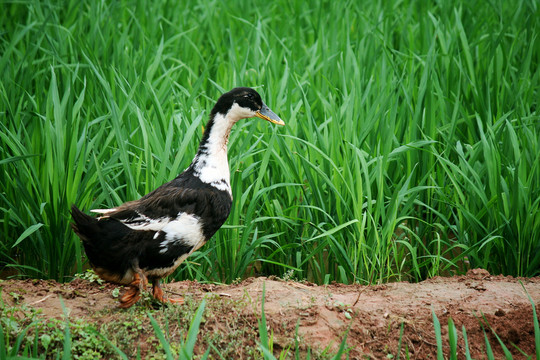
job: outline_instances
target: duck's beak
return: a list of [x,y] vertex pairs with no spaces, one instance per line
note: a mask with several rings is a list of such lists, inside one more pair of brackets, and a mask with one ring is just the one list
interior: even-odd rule
[[284,121],[277,116],[267,105],[263,103],[261,110],[257,111],[255,115],[255,116],[268,121],[275,124],[281,125],[285,125]]

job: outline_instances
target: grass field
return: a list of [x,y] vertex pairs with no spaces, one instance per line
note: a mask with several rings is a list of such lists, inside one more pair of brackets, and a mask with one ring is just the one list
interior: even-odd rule
[[66,281],[87,266],[79,239],[69,229],[71,203],[85,209],[111,207],[139,197],[176,176],[191,162],[213,103],[221,93],[235,86],[254,86],[287,126],[278,128],[256,119],[247,119],[234,127],[229,146],[234,208],[224,228],[175,272],[174,278],[228,283],[253,274],[273,274],[322,283],[330,281],[372,283],[400,280],[416,281],[437,275],[447,275],[482,266],[493,274],[540,276],[540,42],[540,12],[537,1],[321,1],[158,1],[20,1],[1,1],[0,26],[0,267],[13,274]]

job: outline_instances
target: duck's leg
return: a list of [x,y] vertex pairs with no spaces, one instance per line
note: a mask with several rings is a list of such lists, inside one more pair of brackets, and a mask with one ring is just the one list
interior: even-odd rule
[[140,271],[134,274],[134,279],[129,285],[129,287],[124,294],[120,299],[120,303],[119,308],[128,308],[135,304],[140,298],[142,290],[146,287],[147,283],[146,276]]
[[161,302],[166,303],[183,304],[185,299],[181,298],[175,298],[173,299],[166,297],[164,293],[162,287],[161,289],[160,279],[156,278],[158,279],[152,279],[153,287],[153,297],[157,300]]

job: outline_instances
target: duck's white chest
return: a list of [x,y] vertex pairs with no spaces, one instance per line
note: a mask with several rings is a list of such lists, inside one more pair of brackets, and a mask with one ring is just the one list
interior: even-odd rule
[[231,193],[230,182],[230,173],[226,148],[214,153],[210,156],[205,154],[200,154],[194,169],[196,174],[202,182],[209,184],[217,189]]

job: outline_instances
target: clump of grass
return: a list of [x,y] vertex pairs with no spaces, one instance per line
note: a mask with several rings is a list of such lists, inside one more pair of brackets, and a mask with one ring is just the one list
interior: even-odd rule
[[106,282],[98,276],[92,269],[88,269],[84,272],[75,274],[74,277],[80,279],[85,280],[91,283],[96,283],[100,285]]
[[[203,299],[192,319],[191,323],[184,340],[180,342],[178,352],[174,357],[170,345],[161,329],[151,314],[148,314],[153,328],[157,336],[165,351],[167,359],[175,359],[188,360],[193,358],[195,345],[196,345],[197,337],[203,314],[205,307],[205,300]],[[207,359],[210,352],[210,346],[204,354],[201,359]]]
[[[528,358],[532,358],[533,354],[527,354],[523,351],[515,344],[505,344],[489,323],[482,313],[482,321],[479,320],[484,334],[486,359],[493,360],[496,358],[493,352],[492,345],[488,338],[488,333],[493,334],[502,350],[506,359],[514,359],[507,345],[511,345],[516,348],[518,352]],[[469,343],[465,326],[462,327],[462,334],[465,346],[462,353],[458,352],[457,342],[459,333],[457,330],[453,320],[449,316],[448,321],[448,329],[449,359],[458,359],[458,356],[464,356],[468,360],[472,359],[470,352]],[[432,315],[434,326],[435,335],[437,347],[437,359],[445,359],[441,330],[441,325],[434,311],[432,309]],[[527,295],[532,306],[535,344],[536,351],[535,352],[537,359],[540,352],[540,328],[538,324],[538,317],[536,311],[536,307],[534,302],[524,287],[523,288]],[[401,344],[401,337],[403,333],[401,331],[400,342]]]
[[16,275],[66,280],[83,269],[85,258],[79,241],[69,229],[69,206],[74,203],[84,209],[110,207],[139,197],[174,177],[188,165],[196,150],[209,110],[221,92],[237,85],[254,86],[288,124],[279,130],[250,119],[236,125],[229,142],[234,204],[227,225],[174,275],[176,279],[229,282],[256,274],[280,274],[292,269],[297,277],[320,283],[331,281],[368,283],[396,280],[417,280],[483,267],[492,272],[526,277],[540,274],[540,187],[538,107],[540,80],[538,4],[525,0],[514,2],[496,0],[488,6],[467,1],[441,2],[329,2],[315,9],[310,4],[280,0],[252,6],[242,2],[187,1],[173,8],[162,2],[138,1],[136,8],[127,4],[86,3],[74,0],[6,2],[0,16],[0,189],[0,265],[16,271]]
[[0,358],[15,358],[19,356],[27,358],[37,358],[90,359],[109,357],[115,352],[102,342],[94,326],[83,319],[70,320],[64,310],[64,320],[52,319],[44,320],[39,311],[25,305],[7,306],[0,295],[0,313],[1,317],[0,328]]
[[[265,282],[263,284],[261,303],[261,317],[258,322],[259,338],[258,344],[262,355],[265,360],[278,360],[274,355],[273,348],[273,331],[268,332],[269,328],[267,324],[266,316],[264,307],[265,305],[266,291]],[[347,343],[348,329],[343,338],[338,349],[337,353],[332,355],[329,346],[323,350],[320,356],[322,358],[327,358],[333,360],[341,359],[345,356],[347,356]],[[295,360],[304,359],[311,359],[311,350],[308,346],[306,353],[300,358],[300,344],[298,340],[299,338],[299,321],[296,327],[296,331],[294,337],[294,342],[295,346],[294,351]],[[291,346],[290,346],[279,353],[279,359],[285,359],[289,358],[289,351],[291,350]]]

